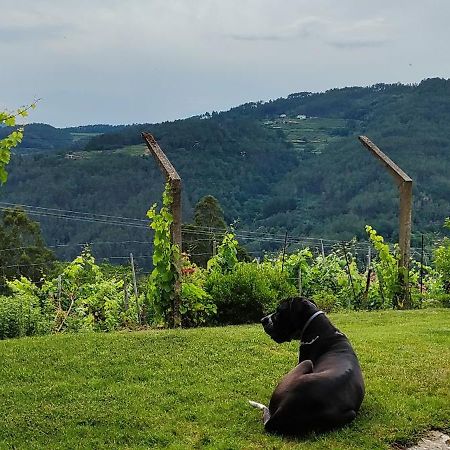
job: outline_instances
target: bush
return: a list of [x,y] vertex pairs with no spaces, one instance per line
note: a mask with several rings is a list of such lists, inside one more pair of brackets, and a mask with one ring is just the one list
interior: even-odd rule
[[210,324],[212,317],[217,313],[217,308],[212,299],[211,295],[206,292],[203,288],[192,282],[183,282],[182,287],[180,312],[181,314],[183,327],[192,327]]
[[51,331],[52,319],[52,308],[47,309],[38,296],[38,290],[30,281],[25,278],[7,283],[12,292],[12,296],[0,296],[0,339],[34,335],[37,334],[44,334]]
[[289,283],[287,274],[281,272],[271,264],[267,262],[260,264],[240,262],[235,265],[233,271],[226,273],[215,271],[211,272],[207,278],[205,285],[205,289],[211,296],[217,308],[217,322],[221,324],[231,324],[252,323],[260,320],[262,316],[275,309],[281,299],[287,298],[296,294],[296,289]]
[[312,294],[312,299],[319,309],[327,313],[341,309],[341,306],[338,299],[334,293],[330,291],[322,291],[313,295]]
[[446,294],[450,294],[450,238],[445,238],[440,246],[434,250],[434,259],[435,267],[442,284],[443,289]]
[[81,255],[65,267],[60,277],[45,282],[42,288],[42,293],[53,304],[56,311],[56,319],[54,325],[55,331],[67,330],[72,331],[86,330],[99,331],[111,331],[133,322],[137,325],[139,314],[137,302],[124,303],[123,280],[105,279],[99,266],[95,264],[95,260],[88,249],[84,249]]

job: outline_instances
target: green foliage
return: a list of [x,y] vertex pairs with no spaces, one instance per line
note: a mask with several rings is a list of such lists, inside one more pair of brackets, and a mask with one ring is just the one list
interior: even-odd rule
[[180,268],[176,266],[176,261],[181,257],[179,248],[171,243],[171,226],[173,219],[170,209],[172,202],[171,189],[169,184],[166,184],[163,194],[163,205],[158,213],[156,204],[154,204],[147,213],[147,217],[151,219],[150,227],[154,230],[153,251],[153,264],[154,268],[149,279],[148,288],[148,293],[149,303],[154,309],[156,313],[156,320],[163,320],[165,324],[174,325],[174,306],[175,286],[180,278]]
[[224,218],[224,214],[222,209],[218,201],[213,195],[208,195],[199,200],[199,201],[196,205],[194,211],[194,225],[206,228],[210,228],[224,230],[226,229],[226,224]]
[[217,312],[217,308],[212,300],[212,296],[207,293],[203,288],[192,282],[182,282],[182,290],[181,294],[182,300],[180,310],[182,318],[182,326],[187,327],[206,325]]
[[[324,256],[318,256],[306,274],[304,284],[304,292],[306,296],[310,296],[316,300],[319,304],[321,303],[320,296],[323,292],[328,299],[325,303],[328,310],[338,310],[344,308],[352,308],[357,309],[360,296],[361,296],[363,287],[363,279],[362,274],[359,274],[356,264],[351,255],[348,254],[351,280],[349,274],[345,259],[334,252]],[[334,302],[330,303],[330,298],[334,298]]]
[[180,311],[183,327],[192,327],[211,324],[214,317],[217,311],[217,308],[211,296],[204,289],[205,284],[208,274],[206,270],[191,262],[186,254],[182,255],[182,266],[181,270],[182,276],[181,303]]
[[[397,242],[397,221],[398,195],[395,185],[357,141],[356,134],[366,134],[415,180],[414,210],[420,210],[420,214],[413,214],[413,229],[426,233],[439,232],[443,211],[450,211],[450,153],[449,134],[450,112],[447,106],[450,90],[450,80],[424,80],[420,85],[377,85],[365,88],[334,89],[320,94],[297,93],[283,99],[244,105],[220,114],[212,114],[207,121],[196,118],[150,125],[146,124],[114,128],[105,126],[74,129],[98,134],[89,144],[89,159],[67,160],[55,151],[14,158],[8,167],[9,181],[2,189],[4,201],[33,204],[48,204],[58,208],[101,212],[106,209],[112,214],[140,218],[145,212],[145,205],[159,199],[158,182],[149,185],[148,179],[161,180],[158,170],[147,158],[115,153],[108,150],[129,145],[142,145],[140,131],[147,129],[152,132],[185,181],[183,212],[185,218],[194,218],[196,201],[211,193],[221,203],[227,224],[238,218],[241,229],[273,235],[285,231],[298,236],[317,236],[348,241],[354,236],[365,239],[364,225],[371,222],[388,241]],[[97,239],[132,240],[140,230],[74,222],[61,225],[60,221],[46,219],[45,238],[69,245],[58,249],[59,255],[69,260],[76,256],[72,244]],[[252,252],[277,250],[275,242],[258,238],[246,240],[246,247]],[[198,251],[187,249],[192,253],[212,253],[212,240],[195,239]],[[275,123],[280,113],[286,113],[290,120],[300,113],[308,115],[307,120],[284,124]],[[119,246],[110,246],[104,253],[112,255],[121,250]],[[30,133],[26,127],[24,141]],[[200,249],[201,242],[207,251]]]
[[276,263],[278,268],[288,272],[289,276],[293,278],[297,277],[299,271],[306,272],[313,257],[313,255],[309,248],[305,248],[297,251],[288,255],[283,258],[281,253],[276,261]]
[[40,285],[44,276],[52,270],[55,258],[52,252],[46,248],[41,232],[39,224],[28,217],[24,210],[17,208],[4,209],[0,223],[0,293],[8,293],[9,290],[7,286],[9,281],[23,276]]
[[364,274],[359,272],[356,261],[350,253],[347,256],[350,270],[351,280],[348,271],[346,260],[340,251],[336,250],[325,256],[320,255],[314,258],[310,248],[305,248],[285,257],[284,265],[280,254],[275,263],[280,269],[282,265],[288,274],[291,284],[296,287],[302,295],[313,299],[319,307],[329,312],[347,308],[359,309],[365,281]]
[[33,335],[46,333],[50,331],[52,326],[51,307],[44,302],[39,298],[39,289],[25,277],[20,278],[20,279],[8,282],[9,287],[12,293],[12,296],[0,296],[0,339]]
[[[17,146],[23,140],[23,128],[19,128],[7,134],[7,136],[0,140],[0,185],[6,183],[8,175],[6,167],[10,161],[11,149]],[[23,107],[18,109],[14,112],[0,112],[0,125],[5,125],[8,127],[15,127],[17,117],[27,117],[29,108],[35,109],[36,103],[34,103],[28,107]]]
[[286,273],[282,273],[268,261],[261,264],[238,262],[230,272],[212,271],[206,280],[205,289],[212,297],[214,302],[217,306],[217,321],[222,324],[237,323],[246,323],[259,321],[263,315],[273,310],[282,299],[295,295],[296,289],[290,284]]
[[444,238],[442,242],[438,247],[434,249],[434,263],[436,271],[439,284],[441,288],[441,295],[438,294],[438,298],[445,306],[450,307],[450,238]]
[[[15,149],[17,154],[26,154],[31,155],[32,153],[50,151],[58,151],[69,148],[80,147],[80,137],[72,134],[66,129],[56,128],[50,125],[39,123],[23,124],[23,137],[21,141]],[[2,139],[11,133],[14,127],[5,127],[0,129],[0,139]]]
[[399,269],[398,265],[399,257],[397,250],[393,254],[391,251],[388,244],[384,243],[384,238],[378,234],[371,226],[366,225],[366,231],[372,244],[377,252],[378,258],[373,264],[374,269],[377,277],[379,293],[379,303],[378,307],[394,307],[398,306],[398,297],[400,292],[399,277]]
[[55,331],[111,331],[128,324],[132,319],[136,324],[138,315],[138,304],[124,305],[123,281],[112,278],[106,280],[87,247],[79,257],[75,258],[71,263],[66,266],[59,277],[46,281],[42,288],[42,293],[50,299],[56,312],[54,328]]
[[235,238],[235,233],[229,232],[224,235],[222,242],[218,248],[217,254],[210,259],[207,264],[207,269],[210,271],[219,271],[223,273],[227,273],[231,271],[238,262],[237,255],[238,242]]
[[194,211],[194,222],[185,226],[183,232],[183,250],[189,254],[192,261],[202,267],[206,267],[208,261],[214,254],[216,243],[222,239],[227,229],[223,211],[217,199],[211,195],[207,195],[199,200],[195,206]]

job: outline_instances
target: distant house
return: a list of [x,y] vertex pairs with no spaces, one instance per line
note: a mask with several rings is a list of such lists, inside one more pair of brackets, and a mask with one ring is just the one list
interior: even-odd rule
[[302,114],[300,114],[296,116],[297,119],[304,120],[308,117],[307,116]]
[[65,155],[65,158],[68,159],[74,160],[83,159],[83,158],[82,154],[78,153],[69,153]]
[[287,115],[285,114],[281,114],[280,113],[279,118],[283,119],[287,117]]

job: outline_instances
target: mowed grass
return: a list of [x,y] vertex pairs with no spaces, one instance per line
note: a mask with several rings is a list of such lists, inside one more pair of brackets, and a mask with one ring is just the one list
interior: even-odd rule
[[450,310],[423,310],[331,314],[331,319],[351,340],[359,356],[366,382],[366,396],[360,413],[352,424],[340,430],[323,435],[312,435],[296,440],[267,435],[262,428],[260,412],[247,405],[247,398],[267,404],[278,380],[297,363],[297,342],[279,345],[270,340],[258,325],[171,331],[167,330],[100,334],[71,334],[0,341],[0,448],[37,449],[157,448],[266,449],[384,449],[396,442],[405,444],[416,440],[425,430],[438,429],[449,431],[450,405],[449,393],[450,369]]

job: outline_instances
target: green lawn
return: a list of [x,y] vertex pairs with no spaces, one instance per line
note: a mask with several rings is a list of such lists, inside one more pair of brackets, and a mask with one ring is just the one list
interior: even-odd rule
[[61,335],[0,341],[0,448],[74,449],[79,448],[143,448],[282,449],[383,449],[395,442],[406,443],[414,441],[425,430],[438,428],[449,431],[450,403],[449,395],[450,365],[450,310],[424,310],[420,311],[333,314],[331,318],[350,338],[359,356],[366,382],[366,397],[359,415],[351,425],[339,431],[295,441],[265,434],[259,412],[247,405],[247,398],[267,403],[277,380],[297,362],[297,343],[278,345],[269,339],[258,325],[173,331],[151,331],[96,334]]

